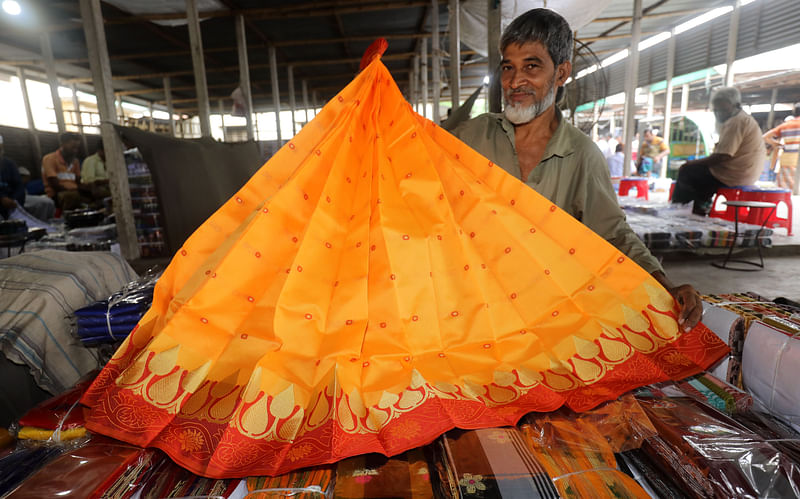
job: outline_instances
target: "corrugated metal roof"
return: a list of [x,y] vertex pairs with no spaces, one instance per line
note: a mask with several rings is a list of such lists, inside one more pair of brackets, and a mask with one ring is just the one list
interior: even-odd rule
[[[389,47],[385,61],[402,88],[406,88],[412,58],[405,55],[417,51],[421,38],[394,38],[390,36],[430,34],[431,2],[416,0],[213,0],[210,4],[224,6],[201,24],[211,99],[227,98],[238,83],[238,66],[232,14],[245,14],[255,102],[260,109],[271,106],[267,46],[276,42],[282,92],[286,93],[287,65],[293,64],[297,93],[303,79],[326,100],[354,77],[360,56],[373,38],[389,36]],[[116,6],[102,3],[113,76],[129,78],[114,80],[115,91],[140,91],[144,100],[163,101],[161,74],[171,73],[177,107],[191,109],[194,96],[192,70],[186,26],[165,26],[154,24],[155,18],[138,18],[120,7],[133,4],[115,0]],[[40,52],[39,32],[49,26],[61,77],[88,76],[88,64],[77,0],[28,0],[38,16],[32,25],[15,24],[0,15],[0,46],[10,46],[37,57]],[[800,42],[800,27],[795,0],[759,0],[742,8],[738,53],[742,57]],[[678,36],[676,75],[724,62],[729,15]],[[630,46],[632,0],[612,0],[596,20],[579,29],[577,34],[601,59]],[[730,4],[731,0],[644,0],[643,37],[669,29],[703,12]],[[666,72],[666,42],[640,53],[639,85],[662,80]],[[488,72],[484,58],[468,53],[462,56],[462,96],[472,91]],[[604,69],[610,94],[623,90],[625,60]],[[448,11],[446,1],[438,3],[441,48],[447,52]],[[576,73],[594,61],[578,58],[573,65]],[[41,63],[31,63],[27,68],[41,71]],[[12,57],[12,50],[0,57]],[[169,0],[176,5],[184,0]],[[309,40],[327,40],[311,44]]]

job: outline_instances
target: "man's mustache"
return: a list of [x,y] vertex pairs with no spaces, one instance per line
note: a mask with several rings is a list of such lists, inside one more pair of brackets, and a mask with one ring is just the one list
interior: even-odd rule
[[535,96],[536,94],[535,90],[531,88],[523,87],[515,89],[509,89],[505,92],[507,96],[518,95],[520,94],[525,95],[530,95]]

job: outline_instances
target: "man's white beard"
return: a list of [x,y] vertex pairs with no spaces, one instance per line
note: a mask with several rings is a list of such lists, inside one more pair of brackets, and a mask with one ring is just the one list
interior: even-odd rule
[[[531,121],[545,111],[554,104],[556,92],[555,77],[547,94],[540,100],[534,102],[528,106],[524,106],[520,104],[515,104],[510,102],[504,91],[504,115],[513,125],[520,125]],[[537,97],[533,93],[534,98]]]

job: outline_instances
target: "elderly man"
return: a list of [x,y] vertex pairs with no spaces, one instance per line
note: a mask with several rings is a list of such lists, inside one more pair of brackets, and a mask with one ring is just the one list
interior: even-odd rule
[[703,313],[698,293],[689,285],[675,286],[667,279],[661,266],[627,224],[612,187],[605,159],[592,140],[561,117],[561,112],[555,105],[563,93],[563,85],[572,72],[571,59],[573,47],[572,30],[564,18],[549,9],[533,9],[520,16],[509,25],[501,37],[501,78],[505,107],[503,114],[484,114],[457,127],[453,133],[466,143],[553,202],[629,256],[671,292],[681,306],[679,322],[687,331],[698,322]]
[[720,132],[719,139],[712,154],[704,158],[686,162],[680,167],[672,200],[673,203],[686,203],[693,201],[693,213],[705,216],[709,212],[712,197],[720,187],[729,187],[753,184],[759,177],[763,168],[766,152],[760,128],[755,120],[741,109],[741,97],[738,89],[731,87],[721,87],[712,94],[711,105]]

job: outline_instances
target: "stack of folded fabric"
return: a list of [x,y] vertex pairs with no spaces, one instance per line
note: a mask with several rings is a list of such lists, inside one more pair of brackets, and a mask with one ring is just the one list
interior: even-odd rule
[[128,284],[123,290],[107,298],[75,311],[77,327],[77,333],[82,343],[89,345],[96,345],[102,343],[112,343],[124,340],[133,329],[150,306],[152,300],[154,287],[161,274],[150,272],[141,278]]
[[438,497],[474,497],[577,498],[581,497],[648,498],[649,494],[635,479],[621,471],[614,454],[639,448],[646,439],[656,435],[656,431],[634,398],[629,395],[584,413],[575,413],[565,408],[549,413],[535,413],[525,417],[519,428],[497,428],[468,431],[452,430],[428,447],[434,471],[433,480]]

